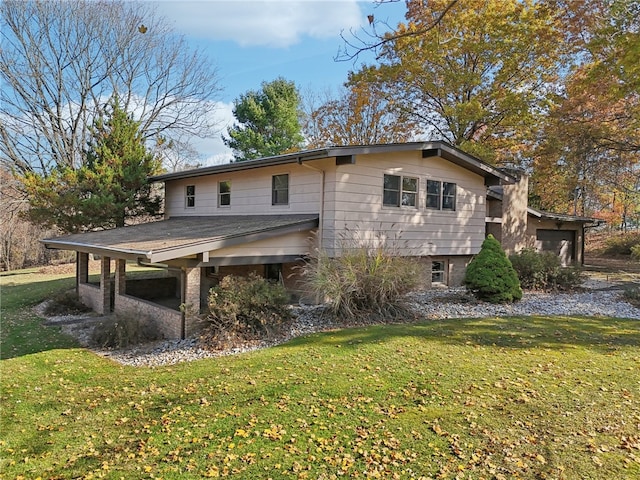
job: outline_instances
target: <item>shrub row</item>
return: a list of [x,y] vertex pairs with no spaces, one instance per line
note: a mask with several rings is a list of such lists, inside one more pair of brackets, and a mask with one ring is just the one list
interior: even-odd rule
[[201,343],[205,346],[212,349],[221,349],[237,343],[268,337],[275,333],[291,319],[291,313],[288,305],[289,299],[288,293],[281,284],[271,282],[255,274],[251,274],[247,277],[230,275],[223,278],[219,284],[210,290],[208,301],[209,312],[207,316],[208,326],[201,338]]
[[562,291],[576,289],[582,282],[582,271],[577,267],[562,267],[559,257],[551,252],[539,252],[529,248],[510,256],[510,260],[519,277],[522,288],[529,290]]
[[611,255],[630,255],[632,254],[637,255],[640,254],[640,232],[629,232],[624,234],[613,235],[606,240],[604,253]]

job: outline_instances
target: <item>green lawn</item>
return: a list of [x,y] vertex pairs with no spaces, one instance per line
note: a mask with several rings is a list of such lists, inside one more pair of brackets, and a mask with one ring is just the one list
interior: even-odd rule
[[231,476],[238,478],[422,478],[640,479],[640,320],[551,317],[427,321],[414,325],[378,326],[311,335],[274,348],[241,355],[158,368],[124,367],[79,348],[51,327],[22,327],[19,321],[38,324],[25,307],[70,284],[65,279],[41,279],[37,284],[1,276],[3,321],[2,342],[12,339],[13,350],[0,362],[2,418],[0,426],[0,478],[155,478],[174,479]]

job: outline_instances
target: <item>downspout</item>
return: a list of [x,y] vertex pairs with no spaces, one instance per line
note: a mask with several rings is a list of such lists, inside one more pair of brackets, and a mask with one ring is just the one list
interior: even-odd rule
[[318,245],[318,249],[323,249],[323,233],[324,229],[323,226],[324,220],[325,198],[325,171],[316,167],[303,163],[301,158],[298,159],[298,164],[305,167],[310,169],[321,173],[321,181],[320,185],[321,191],[319,219],[319,227],[318,234],[319,238]]
[[184,340],[186,335],[186,304],[186,272],[184,268],[180,269],[181,274],[180,278],[181,290],[181,303],[180,307],[181,315],[180,336],[181,340]]

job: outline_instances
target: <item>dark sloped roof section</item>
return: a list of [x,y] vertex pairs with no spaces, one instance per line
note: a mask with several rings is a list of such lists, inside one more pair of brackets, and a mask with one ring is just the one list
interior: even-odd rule
[[319,214],[299,214],[297,215],[259,215],[180,217],[159,221],[108,230],[83,233],[41,240],[47,248],[70,250],[135,260],[139,259],[151,262],[162,262],[221,248],[282,235],[293,232],[309,230],[318,227]]
[[371,145],[337,146],[303,151],[258,159],[212,166],[158,175],[148,178],[152,182],[160,182],[197,177],[214,174],[242,171],[271,166],[288,164],[337,157],[344,157],[371,154],[393,153],[403,151],[422,151],[425,157],[438,156],[458,165],[495,182],[502,181],[508,183],[512,183],[516,180],[509,175],[490,165],[443,141],[431,141],[429,142],[413,142]]
[[[565,222],[590,223],[597,225],[603,224],[604,220],[592,217],[586,217],[574,215],[560,214],[535,209],[531,207],[527,207],[527,213],[534,217],[546,220],[553,220]],[[501,201],[503,200],[504,192],[502,186],[490,186],[487,191],[487,197]]]

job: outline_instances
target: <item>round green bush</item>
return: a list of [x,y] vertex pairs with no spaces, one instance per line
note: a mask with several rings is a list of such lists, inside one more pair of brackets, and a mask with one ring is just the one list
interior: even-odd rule
[[481,250],[472,260],[467,268],[463,285],[478,299],[492,303],[516,302],[522,298],[522,289],[516,272],[500,244],[493,236],[489,235],[482,244]]

